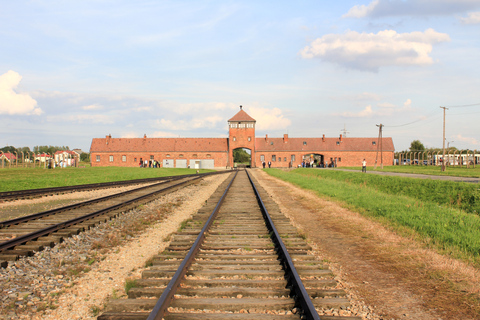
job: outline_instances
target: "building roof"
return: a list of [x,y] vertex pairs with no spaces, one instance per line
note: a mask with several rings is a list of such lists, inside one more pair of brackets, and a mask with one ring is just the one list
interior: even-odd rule
[[240,107],[240,111],[230,119],[228,120],[229,122],[236,121],[251,121],[255,122],[257,121],[250,116],[244,111],[243,110],[241,105]]
[[76,151],[70,150],[59,150],[55,152],[55,155],[63,154],[78,155],[79,155]]
[[12,153],[8,152],[4,153],[1,156],[1,157],[6,159],[9,160],[16,160],[16,156]]
[[[256,138],[255,144],[256,152],[297,151],[313,152],[332,151],[371,151],[377,151],[378,138],[294,138],[289,138],[286,134],[284,138],[272,138],[268,137],[260,138]],[[392,138],[387,137],[382,139],[382,150],[386,152],[390,151],[394,152],[394,147]]]
[[227,138],[145,138],[111,138],[111,136],[107,136],[106,138],[94,138],[91,145],[90,152],[227,152],[228,148]]

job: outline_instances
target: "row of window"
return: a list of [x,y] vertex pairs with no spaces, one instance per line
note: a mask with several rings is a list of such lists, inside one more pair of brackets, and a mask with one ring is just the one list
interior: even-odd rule
[[[280,162],[282,161],[282,157],[280,155],[277,159],[277,156],[272,154],[270,162],[275,162],[278,160],[278,162]],[[265,159],[265,155],[260,155],[260,161],[262,162],[266,161]],[[291,155],[291,159],[292,165],[295,161],[295,155]],[[340,158],[335,158],[336,161],[341,162],[341,158],[339,157]],[[283,160],[285,162],[287,161],[287,157],[283,157]]]
[[[277,161],[277,157],[276,155],[272,155],[271,157],[271,161],[274,162],[276,162]],[[264,155],[260,155],[260,161],[263,162],[265,161],[265,157]],[[291,155],[291,162],[294,163],[295,161],[295,155]],[[282,161],[282,157],[280,155],[278,158],[278,163]],[[287,157],[284,157],[283,160],[285,162],[287,161]]]
[[[249,137],[246,139],[250,142],[251,141],[251,137]],[[236,137],[234,137],[236,136],[232,137],[233,141],[236,141]]]
[[243,123],[240,122],[236,123],[230,123],[230,128],[254,128],[254,123],[249,122],[247,123]]
[[[122,155],[121,157],[122,161],[121,159],[122,162],[127,162],[127,157],[126,155]],[[109,155],[109,162],[114,162],[114,157],[113,155]],[[101,157],[100,155],[96,155],[96,162],[100,162],[101,161]],[[185,155],[182,154],[178,155],[178,158],[183,158],[184,156]],[[198,157],[197,154],[193,154],[192,157],[192,158],[196,158]],[[154,156],[152,155],[150,155],[150,160],[154,160]],[[169,154],[168,154],[164,157],[169,158],[172,156]],[[211,156],[209,153],[205,156],[208,158],[212,157]],[[137,162],[137,158],[135,156],[134,161],[135,162]]]

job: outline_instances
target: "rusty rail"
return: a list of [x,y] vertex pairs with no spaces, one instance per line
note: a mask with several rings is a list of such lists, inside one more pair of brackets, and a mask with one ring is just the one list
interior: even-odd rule
[[312,320],[321,320],[303,284],[291,258],[270,216],[250,175],[247,170],[247,175],[255,192],[256,195],[269,231],[270,231],[272,241],[274,242],[279,259],[286,273],[287,285],[291,291],[290,295],[294,298],[296,304],[302,311],[305,319]]
[[201,231],[188,253],[182,262],[166,288],[155,305],[147,320],[162,320],[167,310],[171,300],[172,300],[179,285],[198,252],[207,232],[211,226],[234,180],[238,173],[237,171],[224,192],[220,200],[217,204]]
[[0,252],[4,252],[17,246],[26,243],[26,242],[38,239],[40,237],[47,235],[59,230],[67,228],[71,226],[85,221],[109,212],[143,199],[150,197],[154,195],[182,185],[188,183],[193,180],[200,179],[202,176],[197,176],[190,180],[181,182],[176,184],[147,194],[124,202],[119,204],[102,209],[89,214],[66,221],[53,225],[43,229],[38,230],[34,232],[20,236],[11,240],[0,243]]

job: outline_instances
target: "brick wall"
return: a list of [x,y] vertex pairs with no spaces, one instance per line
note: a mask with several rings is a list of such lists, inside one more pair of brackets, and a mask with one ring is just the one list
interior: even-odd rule
[[[261,156],[263,155],[266,163],[270,161],[272,162],[272,167],[281,168],[289,168],[292,154],[295,156],[295,160],[292,164],[292,167],[296,167],[301,164],[303,160],[303,156],[307,156],[311,154],[319,154],[323,155],[325,164],[329,165],[331,157],[335,162],[335,157],[337,167],[353,167],[357,166],[360,167],[364,158],[367,160],[367,166],[373,166],[377,155],[376,151],[374,152],[311,152],[307,153],[301,152],[257,152],[255,155],[255,160],[258,166],[262,166]],[[383,164],[386,166],[393,164],[394,154],[393,152],[383,152]],[[378,155],[378,165],[380,165],[380,152]],[[275,161],[272,161],[272,156],[275,156]]]
[[[140,158],[143,160],[150,160],[152,155],[155,161],[157,161],[163,164],[163,160],[175,161],[178,159],[186,159],[188,164],[194,159],[197,160],[214,160],[215,167],[221,167],[225,168],[227,165],[227,151],[222,152],[109,152],[91,152],[91,163],[92,167],[107,166],[134,167],[138,167],[140,162]],[[100,161],[97,161],[97,156],[100,156]],[[113,156],[113,161],[110,161],[110,156]],[[122,161],[124,156],[126,161]]]

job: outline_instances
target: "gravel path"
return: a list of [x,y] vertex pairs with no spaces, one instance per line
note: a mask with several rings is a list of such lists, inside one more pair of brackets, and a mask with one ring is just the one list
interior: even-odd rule
[[[0,270],[0,319],[94,319],[102,310],[107,300],[125,296],[124,287],[125,280],[130,277],[137,278],[150,257],[164,249],[169,243],[169,235],[177,230],[181,223],[197,211],[228,175],[218,175],[206,178],[199,184],[190,186],[126,213],[117,218],[71,238],[53,248],[37,253],[33,257],[23,258],[11,266]],[[160,219],[160,222],[146,226],[153,219]]]

